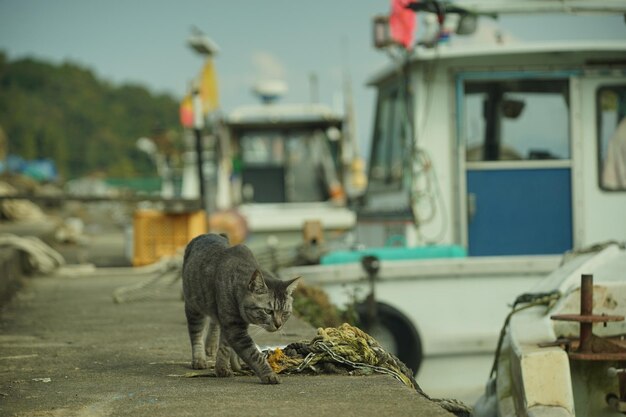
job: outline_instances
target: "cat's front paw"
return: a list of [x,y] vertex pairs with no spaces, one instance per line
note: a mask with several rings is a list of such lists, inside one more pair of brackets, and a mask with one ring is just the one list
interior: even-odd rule
[[208,368],[208,364],[206,360],[204,359],[193,359],[192,362],[192,368],[195,369],[206,369]]
[[260,376],[261,382],[261,383],[266,384],[280,384],[280,380],[276,374],[272,372],[272,373]]

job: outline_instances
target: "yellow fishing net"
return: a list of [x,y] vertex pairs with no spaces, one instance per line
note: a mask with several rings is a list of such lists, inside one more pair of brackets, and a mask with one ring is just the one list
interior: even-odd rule
[[318,328],[316,336],[309,342],[293,343],[282,349],[266,350],[265,352],[269,364],[276,373],[298,373],[302,372],[325,373],[335,373],[340,371],[339,366],[351,373],[359,372],[364,373],[382,373],[391,375],[423,396],[438,404],[445,409],[460,417],[466,417],[471,415],[471,409],[464,404],[454,399],[437,399],[429,397],[420,387],[415,380],[412,372],[406,365],[393,355],[386,352],[374,338],[358,328],[345,323],[337,328]]
[[296,343],[291,344],[284,348],[266,351],[269,364],[276,373],[294,373],[306,371],[323,372],[324,366],[319,366],[327,363],[344,365],[351,369],[378,372],[392,375],[408,386],[415,389],[416,384],[409,369],[394,356],[384,351],[376,340],[358,328],[345,323],[337,328],[318,328],[316,336],[310,342]]

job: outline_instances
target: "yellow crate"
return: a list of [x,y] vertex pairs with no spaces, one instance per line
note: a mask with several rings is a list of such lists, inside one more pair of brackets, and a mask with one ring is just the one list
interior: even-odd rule
[[139,210],[134,213],[133,230],[133,266],[140,266],[153,263],[165,256],[174,255],[179,249],[184,248],[191,239],[207,231],[207,221],[205,211],[173,214],[155,210]]

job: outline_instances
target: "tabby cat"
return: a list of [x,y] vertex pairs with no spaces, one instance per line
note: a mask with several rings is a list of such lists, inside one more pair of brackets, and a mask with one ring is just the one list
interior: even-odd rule
[[215,358],[215,371],[217,376],[225,377],[240,369],[237,355],[253,370],[264,384],[279,384],[278,378],[256,347],[247,330],[251,323],[271,332],[279,330],[290,316],[292,307],[292,294],[298,283],[300,277],[287,281],[279,280],[266,271],[261,269],[249,248],[244,245],[229,246],[228,240],[224,235],[204,234],[193,239],[186,247],[183,265],[183,289],[187,322],[192,349],[192,368],[197,369],[207,369],[207,355]]

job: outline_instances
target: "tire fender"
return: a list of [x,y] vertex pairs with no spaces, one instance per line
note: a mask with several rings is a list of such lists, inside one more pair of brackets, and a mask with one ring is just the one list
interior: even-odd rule
[[[380,302],[376,302],[377,322],[391,332],[397,347],[398,352],[390,352],[396,356],[409,368],[413,371],[414,375],[418,373],[423,357],[421,339],[417,330],[411,320],[403,313],[394,307],[388,304]],[[366,303],[359,303],[356,308],[359,318],[359,324],[363,326],[363,330],[367,331],[371,321],[368,315],[368,307]]]

